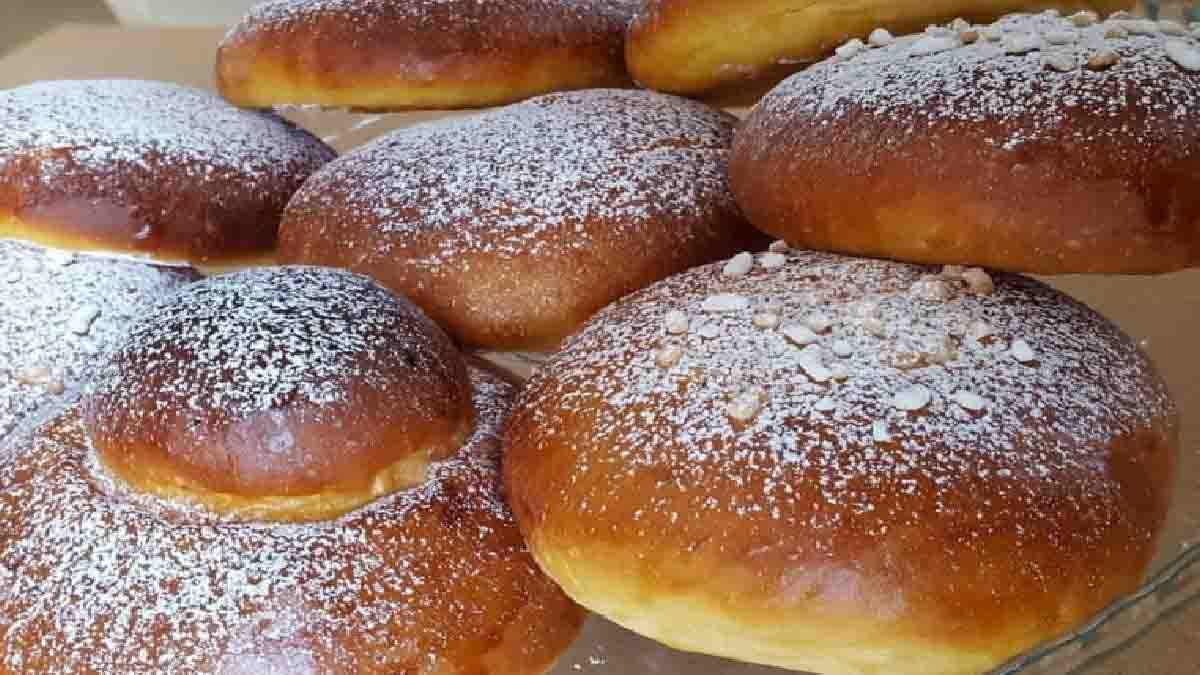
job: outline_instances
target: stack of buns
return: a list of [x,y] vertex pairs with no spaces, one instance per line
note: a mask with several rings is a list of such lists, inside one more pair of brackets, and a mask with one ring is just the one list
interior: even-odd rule
[[[829,675],[979,673],[1072,628],[1140,584],[1167,515],[1179,443],[1178,411],[1162,379],[1141,349],[1102,315],[1023,273],[1157,273],[1197,265],[1200,204],[1191,194],[1200,108],[1200,40],[1181,24],[1096,14],[1129,4],[1109,1],[826,3],[601,0],[439,1],[268,0],[232,29],[217,50],[217,84],[226,101],[172,84],[126,81],[49,82],[0,93],[0,110],[11,122],[0,143],[0,299],[23,310],[0,318],[0,516],[12,526],[0,546],[9,593],[0,599],[0,672],[544,674],[576,636],[587,609],[674,648]],[[234,109],[308,105],[379,111],[503,107],[398,130],[340,156],[276,113]],[[794,71],[742,120],[682,94],[699,96],[764,74]],[[532,353],[537,363],[514,378],[499,353]]]
[[[515,387],[505,376],[469,359],[420,309],[364,277],[328,268],[251,266],[271,261],[284,206],[304,181],[334,156],[325,144],[272,113],[239,110],[211,94],[164,83],[105,79],[40,83],[0,93],[0,108],[9,122],[0,145],[0,226],[0,253],[7,271],[0,295],[8,311],[0,319],[0,433],[4,576],[10,590],[0,600],[0,673],[92,672],[97,673],[541,673],[574,640],[584,614],[537,568],[500,493],[499,437]],[[201,279],[203,274],[241,265],[251,268]]]
[[1165,520],[1180,440],[1177,410],[1160,376],[1136,344],[1111,323],[1059,292],[1011,272],[1163,272],[1195,265],[1200,214],[1187,186],[1197,178],[1194,135],[1200,116],[1200,42],[1178,23],[1046,11],[979,25],[960,20],[913,35],[848,41],[834,56],[785,80],[754,108],[734,136],[730,187],[750,222],[781,240],[768,251],[690,270],[612,304],[576,333],[533,377],[520,396],[507,438],[505,476],[511,502],[536,558],[576,601],[644,635],[682,649],[819,673],[979,673],[1074,627],[1139,584]]

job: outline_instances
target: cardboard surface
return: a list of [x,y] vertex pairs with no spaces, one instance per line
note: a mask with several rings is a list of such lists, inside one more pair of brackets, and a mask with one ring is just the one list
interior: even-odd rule
[[[1184,419],[1184,443],[1177,497],[1158,567],[1176,555],[1183,543],[1200,539],[1200,359],[1194,346],[1200,331],[1200,270],[1157,277],[1064,277],[1051,282],[1097,308],[1142,342],[1161,369],[1176,396]],[[0,59],[0,89],[44,79],[104,77],[129,77],[169,80],[211,89],[213,50],[225,30],[218,28],[160,29],[104,27],[65,24]],[[686,673],[698,675],[758,675],[780,672],[687,655],[673,655],[597,620],[555,673]],[[1095,660],[1080,673],[1111,675],[1194,675],[1200,672],[1200,602],[1190,602],[1144,630],[1127,647]],[[442,116],[438,113],[377,116],[306,110],[288,115],[346,149],[384,130]]]

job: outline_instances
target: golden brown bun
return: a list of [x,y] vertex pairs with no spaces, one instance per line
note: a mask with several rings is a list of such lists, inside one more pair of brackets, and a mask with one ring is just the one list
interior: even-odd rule
[[1095,10],[1107,13],[1134,6],[1131,0],[869,0],[851,3],[840,0],[648,0],[629,27],[625,48],[628,67],[634,78],[643,86],[662,91],[687,95],[706,93],[792,63],[792,71],[830,55],[836,47],[855,37],[865,40],[873,29],[882,28],[899,34],[921,30],[929,24],[960,17],[985,23],[1009,12],[1057,8],[1068,11]]
[[817,253],[759,255],[746,275],[739,261],[696,268],[619,301],[598,314],[537,372],[520,397],[506,438],[505,483],[516,516],[539,564],[578,602],[626,626],[677,648],[825,674],[979,674],[1029,646],[1068,630],[1138,584],[1165,517],[1179,441],[1176,411],[1163,382],[1132,341],[1095,312],[1038,282],[1022,277],[930,268]]
[[396,2],[392,0],[278,0],[257,5],[227,36],[218,50],[216,72],[218,87],[227,100],[246,107],[266,107],[284,104],[310,104],[380,110],[471,108],[503,104],[550,91],[628,84],[622,49],[624,32],[636,6],[636,0],[513,0],[505,2],[458,0]]
[[[1157,273],[1200,263],[1200,200],[1193,188],[1200,176],[1200,73],[1179,64],[1200,57],[1196,38],[1168,35],[1184,30],[1179,25],[1115,20],[1080,28],[1071,19],[1045,14],[1009,16],[993,26],[970,28],[980,39],[963,47],[956,31],[905,37],[890,46],[824,62],[783,82],[757,106],[736,135],[730,179],[739,203],[756,226],[799,246],[924,263],[966,264],[1037,273]],[[1119,61],[1104,68],[1098,59],[1107,52]]]
[[69,250],[116,252],[171,262],[220,263],[265,255],[273,247],[279,216],[289,197],[314,170],[333,157],[333,151],[316,138],[273,114],[240,111],[211,94],[175,84],[131,80],[47,81],[0,92],[0,118],[5,120],[0,140],[0,237],[18,238]]
[[384,495],[423,482],[430,463],[456,453],[473,428],[474,418],[465,362],[448,337],[416,307],[362,276],[325,268],[279,267],[255,269],[208,279],[184,288],[136,322],[95,380],[83,414],[89,434],[107,468],[140,491],[198,502],[213,510],[252,519],[303,521],[331,518]]
[[120,479],[109,475],[87,442],[77,408],[70,410],[32,437],[18,442],[0,465],[0,516],[5,524],[0,551],[7,591],[0,600],[0,674],[32,673],[286,675],[390,675],[405,673],[472,675],[531,675],[544,672],[575,637],[583,615],[535,566],[500,495],[498,438],[514,389],[480,369],[470,372],[479,423],[461,451],[431,467],[429,480],[415,489],[382,498],[337,519],[317,524],[241,523],[129,490]]
[[133,317],[195,278],[191,271],[154,267],[139,263],[58,252],[20,242],[0,239],[0,340],[0,448],[50,410],[72,400],[90,379]]
[[726,184],[727,159],[735,118],[693,101],[643,91],[590,90],[548,95],[484,114],[401,129],[341,158],[313,176],[291,201],[281,222],[279,256],[282,262],[328,265],[362,272],[412,299],[462,344],[501,350],[537,350],[555,345],[598,309],[621,296],[680,270],[725,256],[765,238],[742,220]]

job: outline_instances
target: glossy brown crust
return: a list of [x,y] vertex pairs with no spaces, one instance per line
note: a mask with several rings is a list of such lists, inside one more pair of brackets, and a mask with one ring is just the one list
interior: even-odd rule
[[429,463],[455,454],[476,424],[466,366],[454,344],[420,310],[363,277],[336,270],[280,267],[240,272],[199,282],[165,300],[134,325],[96,379],[95,391],[86,401],[83,416],[93,443],[108,469],[136,488],[164,496],[191,498],[218,510],[285,520],[316,520],[330,517],[385,494],[422,482]]
[[[1028,647],[1067,631],[1115,598],[1137,587],[1166,514],[1179,438],[1176,414],[1162,383],[1130,340],[1081,307],[1035,283],[999,276],[995,297],[955,296],[944,305],[901,299],[922,270],[871,261],[840,262],[833,256],[801,254],[780,271],[759,270],[740,280],[723,279],[720,265],[698,268],[622,300],[598,315],[541,368],[521,394],[506,438],[505,477],[510,503],[538,561],[577,601],[655,639],[686,649],[820,673],[981,673]],[[751,310],[724,320],[712,339],[668,335],[661,327],[666,310],[692,308],[715,292],[748,295],[755,289],[791,318],[818,307],[834,320],[817,345],[843,337],[855,347],[846,380],[813,385],[789,354],[800,350],[750,324]],[[999,341],[1061,314],[1062,327],[1042,336],[1037,365],[1026,366],[1000,355],[987,367],[989,348],[963,345],[957,362],[911,370],[859,365],[887,355],[929,320],[960,312],[989,317]],[[727,417],[721,388],[762,386],[764,406],[753,421],[741,424]],[[919,411],[904,414],[869,392],[924,381],[935,397]],[[854,326],[861,301],[877,301],[888,338],[876,340]],[[948,394],[973,378],[988,407],[976,414],[956,409]],[[1055,341],[1119,356],[1097,369],[1053,348]],[[668,343],[683,346],[684,357],[670,369],[655,365],[656,352]],[[884,437],[872,438],[871,417],[887,421]],[[703,625],[719,625],[725,634],[693,636]],[[1048,392],[1048,368],[1057,368],[1061,380]],[[1101,388],[1122,393],[1098,404]]]
[[424,125],[397,131],[335,161],[308,181],[289,204],[280,227],[279,258],[282,262],[341,267],[365,274],[413,300],[462,344],[496,350],[551,349],[602,306],[670,274],[764,243],[767,238],[745,223],[729,192],[725,173],[735,117],[695,102],[644,91],[589,90],[547,95],[478,116]]
[[105,675],[146,672],[180,675],[202,672],[265,675],[393,675],[400,673],[472,675],[533,675],[545,672],[575,637],[584,615],[537,569],[499,495],[497,427],[505,416],[512,388],[486,372],[472,370],[481,427],[455,457],[437,465],[425,485],[378,501],[335,520],[311,525],[239,524],[189,508],[130,493],[101,470],[85,439],[78,411],[72,409],[6,454],[0,473],[0,510],[6,526],[0,549],[10,588],[22,590],[0,597],[0,673],[93,673]]
[[[1177,66],[1163,54],[1163,34],[1105,41],[1122,62],[1100,73],[1080,67],[1064,75],[1041,65],[1042,55],[1000,56],[966,68],[952,52],[912,59],[911,78],[898,73],[889,85],[880,84],[866,101],[857,92],[824,108],[817,100],[835,101],[829,81],[843,68],[854,69],[856,59],[839,66],[834,60],[793,77],[768,95],[738,132],[731,161],[731,185],[748,218],[760,228],[799,246],[924,263],[963,264],[1034,273],[1160,273],[1200,265],[1200,201],[1191,187],[1200,179],[1200,75]],[[904,89],[922,91],[918,100],[901,101]],[[886,70],[862,65],[876,80]],[[919,65],[923,59],[941,59],[941,67]],[[980,44],[962,50],[999,49]],[[976,87],[972,97],[953,94]]]
[[259,108],[284,104],[313,104],[380,110],[476,108],[507,103],[550,91],[629,84],[622,51],[624,31],[637,3],[627,0],[523,0],[501,3],[468,0],[400,2],[381,0],[349,3],[336,0],[310,0],[306,2],[273,2],[256,8],[231,31],[217,51],[216,78],[221,94],[238,105]]
[[838,46],[853,38],[865,39],[872,30],[881,27],[897,34],[919,31],[929,25],[960,17],[974,21],[990,21],[1006,13],[1055,7],[1063,11],[1092,10],[1107,13],[1130,8],[1135,3],[1125,0],[869,0],[848,5],[840,0],[649,0],[630,24],[625,46],[627,66],[638,83],[651,89],[683,95],[706,94],[784,67],[794,72],[831,54]]
[[51,82],[0,92],[0,114],[13,116],[0,147],[0,235],[69,250],[111,252],[175,263],[222,264],[261,258],[273,249],[279,217],[289,197],[311,173],[335,154],[313,135],[272,114],[239,111],[213,95],[161,82],[111,81]]

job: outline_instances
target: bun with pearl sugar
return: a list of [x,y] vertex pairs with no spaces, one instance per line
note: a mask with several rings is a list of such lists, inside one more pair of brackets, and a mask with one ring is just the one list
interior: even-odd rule
[[781,245],[771,251],[692,269],[625,298],[597,314],[540,369],[520,395],[506,438],[505,481],[515,514],[538,562],[578,602],[628,628],[676,648],[828,675],[967,675],[985,671],[1028,648],[1075,627],[1119,596],[1137,589],[1165,519],[1179,439],[1175,404],[1149,360],[1119,329],[1083,305],[1033,279],[970,268],[935,268],[812,252],[791,252]]
[[987,26],[961,21],[895,39],[878,48],[858,40],[833,57],[785,80],[757,105],[735,137],[729,180],[739,204],[756,227],[798,246],[921,263],[962,264],[1033,273],[1159,273],[1200,265],[1200,201],[1194,188],[1200,171],[1200,40],[1181,24],[1115,15],[1103,21],[1091,11],[1072,14],[1011,15]]

